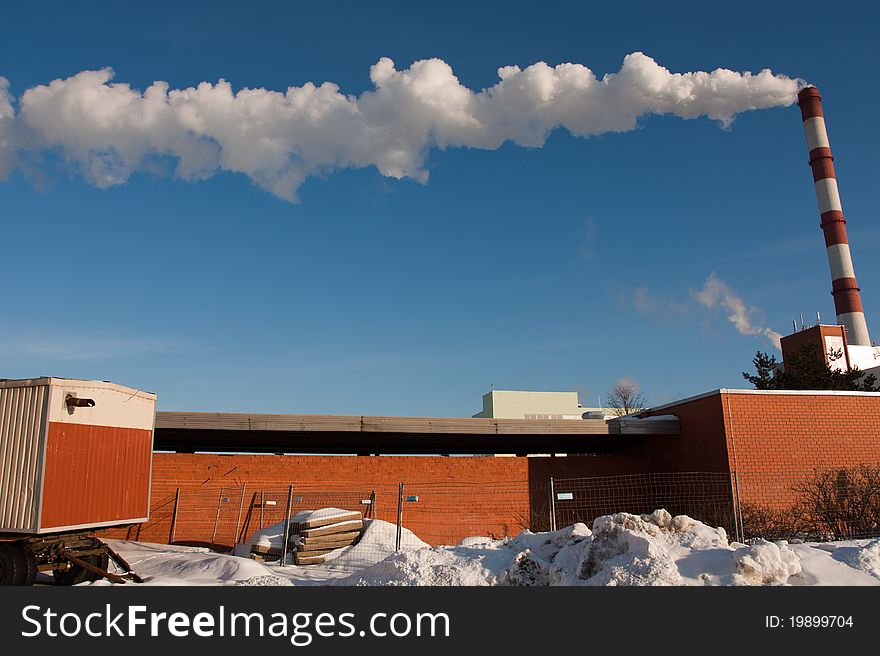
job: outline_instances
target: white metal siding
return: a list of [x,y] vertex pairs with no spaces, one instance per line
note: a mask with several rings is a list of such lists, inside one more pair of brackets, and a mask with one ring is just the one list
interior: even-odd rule
[[28,385],[18,387],[0,386],[0,531],[32,531],[36,529],[40,478],[42,463],[42,445],[45,431],[49,385]]

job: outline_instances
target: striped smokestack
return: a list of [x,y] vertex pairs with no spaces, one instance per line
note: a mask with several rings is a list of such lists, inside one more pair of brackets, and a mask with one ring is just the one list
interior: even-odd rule
[[817,88],[811,86],[799,91],[798,102],[800,107],[819,208],[832,279],[832,290],[838,323],[846,328],[848,343],[855,345],[871,345],[851,257],[845,225],[846,221],[843,215],[821,103],[821,97]]

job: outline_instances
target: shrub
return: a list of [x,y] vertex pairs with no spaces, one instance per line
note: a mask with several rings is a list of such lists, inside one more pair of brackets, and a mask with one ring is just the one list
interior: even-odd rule
[[782,509],[751,503],[742,504],[741,510],[745,539],[763,538],[769,540],[802,538],[816,540],[834,540],[880,536],[880,466],[863,464],[850,468],[843,467],[815,471],[812,478],[791,488],[800,494],[793,506]]

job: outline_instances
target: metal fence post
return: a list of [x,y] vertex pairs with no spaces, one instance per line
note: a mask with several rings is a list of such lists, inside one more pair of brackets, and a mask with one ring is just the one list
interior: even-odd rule
[[397,521],[395,552],[400,550],[402,535],[402,513],[404,489],[404,482],[399,482],[398,498]]
[[370,519],[377,519],[376,510],[376,494],[374,489],[370,494]]
[[286,560],[288,549],[288,545],[290,526],[290,517],[292,502],[292,484],[289,486],[286,512],[282,546],[281,560],[280,567],[286,567]]
[[218,499],[217,507],[214,525],[212,533],[211,544],[211,548],[213,551],[215,544],[216,534],[220,515],[223,497],[223,489],[221,486],[220,493]]
[[242,487],[238,515],[234,537],[234,542],[233,549],[238,545],[239,541],[239,531],[241,523],[241,518],[243,507],[244,498],[246,489],[246,484],[243,484]]
[[262,532],[263,527],[263,523],[264,515],[263,516],[264,508],[264,492],[262,489],[260,492],[260,504],[259,527]]
[[549,477],[549,493],[550,531],[556,531],[556,515],[555,498],[554,481],[553,477]]
[[734,487],[734,492],[737,512],[739,516],[739,527],[740,541],[745,542],[745,536],[740,497],[738,486],[738,473],[736,468],[733,473]]
[[737,497],[734,478],[734,473],[730,471],[730,479],[731,501],[732,510],[734,522],[733,524],[734,538],[737,542],[742,542],[741,538],[737,507]]
[[176,488],[175,497],[171,522],[169,538],[169,544],[174,544],[175,531],[179,505],[180,491],[180,487]]
[[660,508],[658,501],[658,489],[656,483],[657,477],[652,473],[648,475],[650,494],[650,508],[646,509],[647,512],[652,512]]

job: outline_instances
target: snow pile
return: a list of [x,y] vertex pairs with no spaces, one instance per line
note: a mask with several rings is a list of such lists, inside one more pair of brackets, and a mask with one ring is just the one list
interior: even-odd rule
[[[165,545],[117,540],[105,540],[112,548],[123,556],[148,585],[206,585],[273,586],[323,584],[336,579],[344,578],[377,564],[395,553],[396,525],[380,520],[365,520],[365,529],[360,541],[355,545],[338,549],[328,554],[323,565],[300,567],[289,565],[283,568],[276,564],[264,564],[250,558],[249,545],[244,545],[245,549],[241,556],[220,554],[206,548]],[[401,554],[412,550],[429,550],[429,545],[404,528],[401,534]],[[270,539],[279,532],[277,526],[265,528],[258,539]],[[102,580],[92,585],[109,585],[110,581]],[[283,521],[280,530],[283,535]]]
[[535,533],[525,531],[515,537],[496,540],[485,538],[469,538],[456,546],[409,550],[393,554],[381,562],[337,583],[343,585],[518,585],[535,586],[558,585],[660,585],[703,584],[706,580],[685,581],[677,562],[697,550],[713,553],[714,561],[727,560],[719,568],[729,575],[733,572],[733,553],[723,529],[709,527],[686,516],[673,517],[663,509],[648,515],[617,514],[596,518],[592,531],[583,524],[575,524],[555,532]]
[[[396,525],[382,520],[364,520],[365,527],[362,535],[358,543],[352,546],[338,549],[326,555],[325,564],[331,561],[337,561],[333,564],[352,566],[377,563],[395,552],[396,536],[397,529]],[[412,531],[404,528],[401,532],[401,550],[408,550],[429,548],[428,544],[419,539]]]
[[[503,578],[504,583],[515,585],[678,585],[687,583],[677,563],[697,549],[713,555],[713,560],[723,559],[730,550],[723,528],[711,528],[685,515],[673,517],[663,509],[651,514],[638,516],[626,513],[619,513],[598,518],[594,521],[592,533],[581,523],[557,532],[553,540],[540,551],[531,546],[515,555]],[[534,539],[531,535],[514,538],[508,546],[515,548],[525,543],[523,538]],[[556,552],[547,548],[552,545]]]
[[[658,510],[648,515],[620,513],[596,518],[591,533],[582,523],[554,533],[536,534],[524,533],[505,544],[514,552],[511,563],[499,578],[499,583],[515,585],[597,585],[610,586],[633,585],[647,586],[670,585],[751,585],[784,584],[802,573],[801,557],[785,542],[769,542],[761,540],[750,546],[729,543],[724,528],[713,528],[685,515],[672,517],[666,510]],[[867,563],[880,549],[879,545],[875,552],[865,549],[863,558]],[[552,536],[539,543],[535,541],[544,536]]]
[[237,580],[233,583],[236,586],[282,587],[294,585],[289,579],[277,575],[269,574],[264,574],[255,576],[242,580]]
[[401,549],[395,552],[396,525],[381,520],[367,520],[360,543],[332,551],[324,564],[303,567],[262,564],[254,560],[212,553],[208,549],[108,541],[150,585],[370,585],[436,586],[661,585],[880,585],[880,539],[830,543],[800,543],[758,541],[750,545],[728,542],[726,532],[682,515],[674,517],[663,509],[647,515],[619,513],[595,519],[592,530],[583,524],[575,524],[557,531],[536,533],[528,531],[500,540],[484,537],[471,537],[454,546],[431,547],[405,528],[402,532]]
[[800,559],[784,540],[774,543],[759,539],[753,545],[737,550],[735,555],[736,569],[735,582],[749,585],[760,584],[782,584],[788,582],[789,577],[799,574],[802,570]]
[[466,538],[459,545],[438,547],[408,548],[390,555],[386,559],[351,576],[337,581],[337,585],[450,586],[484,586],[512,584],[535,585],[548,585],[550,567],[560,553],[589,537],[591,531],[583,524],[576,524],[559,531],[534,534],[526,530],[516,537],[497,540],[485,537]]
[[483,565],[481,559],[465,557],[449,549],[439,548],[409,550],[397,553],[353,576],[337,580],[336,585],[382,586],[458,586],[491,585],[495,583],[495,575]]
[[824,544],[820,546],[825,550],[829,551],[834,559],[858,572],[876,579],[880,579],[880,537],[860,545],[853,542],[846,542],[836,545]]
[[858,568],[880,579],[880,537],[865,545],[858,556]]
[[671,516],[665,511],[658,511],[650,515],[637,516],[623,513],[597,518],[594,523],[594,530],[591,542],[576,575],[590,585],[677,585],[682,583],[681,577],[675,565],[671,550],[673,533]]
[[577,523],[558,531],[536,534],[526,530],[506,542],[507,548],[514,552],[513,560],[505,569],[500,577],[500,583],[507,585],[565,585],[574,584],[573,575],[580,565],[589,546],[592,533],[584,523]]
[[[148,585],[236,585],[290,585],[289,580],[278,576],[262,564],[252,560],[213,552],[206,548],[165,545],[114,540],[105,540],[115,551],[123,555],[134,571],[140,575]],[[100,580],[91,585],[107,585],[110,581]]]
[[[419,565],[429,561],[433,561],[439,571],[449,566],[449,558],[434,554],[435,550],[405,527],[401,532],[401,550],[395,552],[397,526],[381,520],[366,520],[363,534],[358,544],[328,553],[323,568],[341,575],[336,577],[335,585],[408,585],[443,585],[444,576],[440,574],[429,574],[427,568]],[[414,583],[423,578],[433,583]],[[445,585],[462,585],[462,583],[450,582]],[[409,558],[413,559],[413,565],[406,565]],[[413,570],[408,574],[404,572],[407,568]],[[401,563],[399,572],[394,569]]]
[[[297,585],[323,584],[339,579],[344,579],[372,567],[395,554],[396,534],[396,525],[382,520],[364,520],[364,530],[357,544],[337,549],[327,554],[323,564],[300,567],[292,566],[281,568],[274,564],[269,566],[273,572],[291,579]],[[416,550],[429,550],[430,546],[405,527],[401,532],[401,550],[398,554]]]
[[[175,578],[181,578],[193,581],[237,580],[269,574],[264,567],[255,561],[243,560],[221,554],[208,553],[197,560],[190,558],[186,553],[179,557],[165,558],[160,575]],[[139,574],[148,563],[141,563],[138,570]]]
[[[723,528],[712,528],[684,515],[673,518],[666,510],[658,510],[648,516],[619,513],[598,518],[594,522],[592,532],[580,523],[551,535],[555,538],[539,548],[529,545],[538,536],[522,534],[507,544],[514,549],[522,545],[525,549],[516,553],[510,566],[506,568],[501,582],[513,585],[679,585],[688,583],[677,564],[695,550],[700,550],[715,556],[709,560],[723,559],[730,550]],[[704,583],[704,579],[697,579],[694,583]]]

